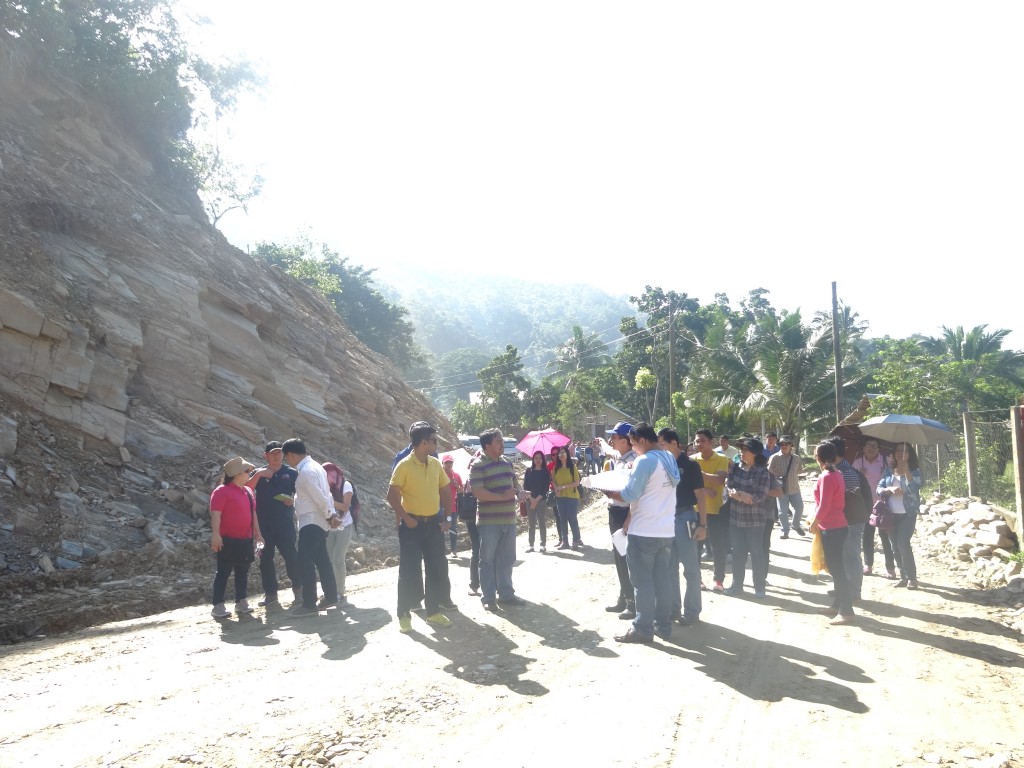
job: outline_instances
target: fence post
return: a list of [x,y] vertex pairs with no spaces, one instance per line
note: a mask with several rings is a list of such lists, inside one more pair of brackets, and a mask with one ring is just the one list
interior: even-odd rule
[[1010,410],[1010,417],[1015,486],[1015,530],[1019,539],[1024,533],[1024,430],[1022,430],[1022,406],[1012,406]]
[[973,497],[978,495],[977,462],[973,419],[969,411],[962,414],[963,420],[963,428],[965,440],[965,450],[968,490],[968,495]]

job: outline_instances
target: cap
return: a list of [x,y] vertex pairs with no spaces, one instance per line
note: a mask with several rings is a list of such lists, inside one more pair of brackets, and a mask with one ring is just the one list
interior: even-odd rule
[[453,458],[450,454],[444,454],[441,458],[441,462],[442,464],[452,462],[452,464],[454,460]]
[[793,437],[789,435],[783,435],[779,440],[779,444],[785,444],[794,445],[795,441]]
[[223,468],[225,476],[229,477],[233,477],[244,471],[248,473],[256,469],[254,466],[240,457],[235,457],[227,462]]
[[764,450],[763,444],[758,440],[754,438],[750,438],[739,441],[740,447],[748,450],[757,455],[763,454]]
[[634,426],[629,423],[620,421],[614,426],[612,430],[607,430],[605,435],[616,435],[622,437],[628,437]]
[[278,450],[282,449],[282,442],[274,440],[267,443],[266,444],[264,453],[269,453],[274,450]]

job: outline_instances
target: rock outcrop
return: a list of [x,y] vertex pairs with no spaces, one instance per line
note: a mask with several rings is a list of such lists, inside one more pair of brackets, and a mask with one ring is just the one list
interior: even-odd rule
[[[181,513],[203,524],[202,495],[210,490],[211,470],[236,453],[259,461],[264,440],[303,436],[315,457],[342,464],[362,490],[372,532],[376,507],[382,531],[390,528],[379,504],[394,452],[406,443],[408,424],[423,418],[439,424],[443,446],[458,444],[452,429],[425,397],[405,384],[394,365],[359,342],[329,305],[304,284],[232,247],[206,220],[195,194],[175,189],[100,106],[8,56],[0,40],[0,60],[20,65],[0,67],[0,455],[0,570],[24,562],[11,539],[24,534],[39,551],[31,562],[61,569],[91,558],[90,537],[118,546],[163,547],[169,541],[158,520]],[[124,518],[116,504],[131,502],[147,519],[119,537],[110,535],[111,520]]]

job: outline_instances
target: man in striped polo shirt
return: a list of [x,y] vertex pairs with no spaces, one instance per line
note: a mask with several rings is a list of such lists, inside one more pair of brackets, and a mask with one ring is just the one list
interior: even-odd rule
[[478,528],[480,539],[480,582],[484,608],[489,611],[497,611],[497,602],[506,605],[524,605],[525,601],[515,595],[512,580],[512,573],[516,555],[516,508],[520,487],[511,462],[503,456],[504,446],[502,433],[497,428],[484,431],[480,436],[482,456],[472,466],[470,475],[472,492],[478,501]]

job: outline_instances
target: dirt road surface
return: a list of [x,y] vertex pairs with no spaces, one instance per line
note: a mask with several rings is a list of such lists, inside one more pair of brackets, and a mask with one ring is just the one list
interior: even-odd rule
[[775,540],[767,601],[705,593],[701,625],[675,628],[671,639],[651,646],[621,645],[612,639],[628,624],[603,610],[616,592],[603,511],[582,514],[587,549],[582,553],[526,553],[522,536],[514,581],[527,606],[489,614],[467,592],[468,556],[451,565],[453,592],[460,607],[449,629],[435,629],[414,615],[414,633],[402,636],[394,616],[396,569],[353,576],[349,592],[354,609],[292,619],[283,611],[217,623],[204,605],[0,649],[0,766],[314,766],[542,766],[563,763],[590,766],[910,766],[923,765],[1024,766],[1024,650],[1011,631],[986,617],[984,609],[965,601],[942,563],[921,562],[921,590],[894,589],[884,578],[868,577],[857,626],[831,627],[821,613],[828,583],[809,574],[810,539]]

